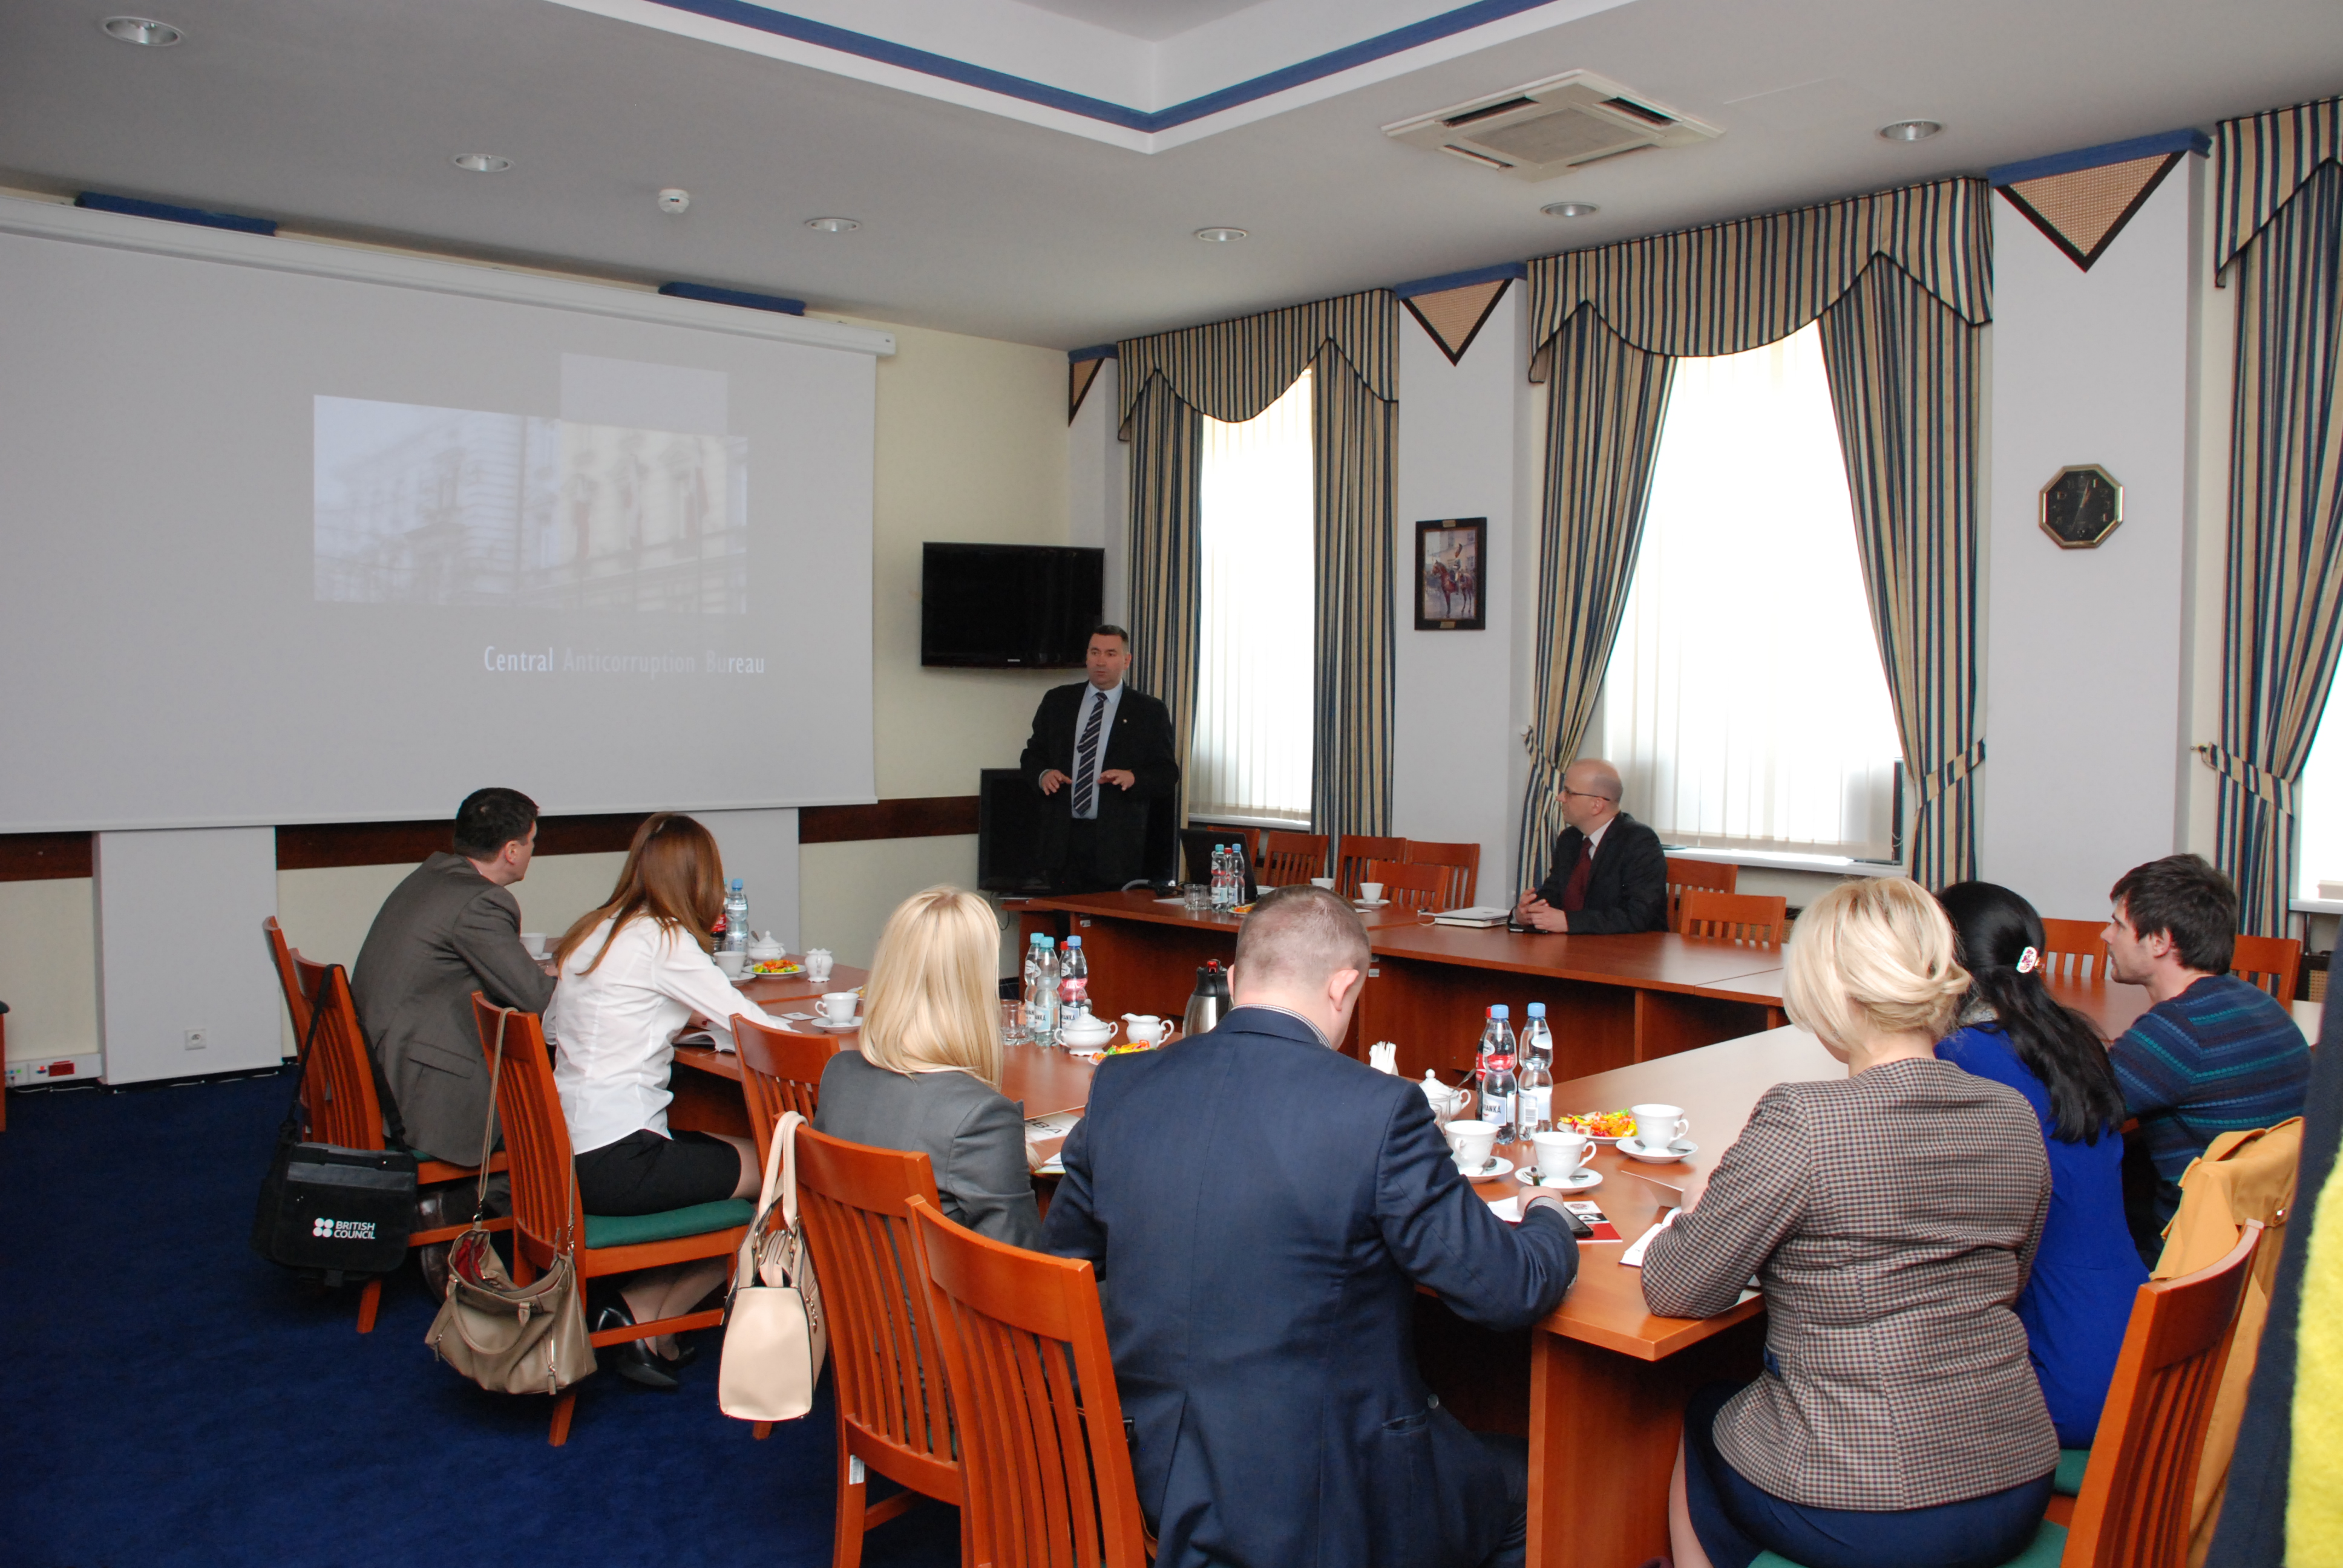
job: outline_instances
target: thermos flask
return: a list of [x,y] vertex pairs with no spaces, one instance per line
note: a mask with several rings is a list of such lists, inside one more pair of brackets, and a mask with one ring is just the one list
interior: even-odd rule
[[1232,1005],[1226,972],[1217,960],[1210,960],[1198,970],[1195,989],[1187,1003],[1182,1024],[1182,1039],[1190,1039],[1214,1029]]

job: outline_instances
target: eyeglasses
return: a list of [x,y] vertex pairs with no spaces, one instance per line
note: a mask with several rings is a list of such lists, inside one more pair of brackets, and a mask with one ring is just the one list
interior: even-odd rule
[[1558,797],[1572,797],[1609,800],[1610,797],[1602,796],[1596,793],[1573,790],[1565,787],[1557,787]]

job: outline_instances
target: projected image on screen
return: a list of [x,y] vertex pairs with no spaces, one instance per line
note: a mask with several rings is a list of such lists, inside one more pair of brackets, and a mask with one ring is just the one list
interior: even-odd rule
[[315,597],[322,601],[635,610],[710,615],[747,611],[746,441],[739,437],[321,396],[315,398]]

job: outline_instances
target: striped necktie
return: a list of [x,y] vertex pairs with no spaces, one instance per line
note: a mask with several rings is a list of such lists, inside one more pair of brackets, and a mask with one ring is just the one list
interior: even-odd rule
[[1098,756],[1106,694],[1093,689],[1093,700],[1077,748],[1072,815],[1077,818],[1089,818],[1094,802]]

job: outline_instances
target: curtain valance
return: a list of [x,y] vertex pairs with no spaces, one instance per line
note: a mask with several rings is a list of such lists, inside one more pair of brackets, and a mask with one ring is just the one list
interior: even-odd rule
[[1211,418],[1239,423],[1258,417],[1331,345],[1371,393],[1386,402],[1396,402],[1399,306],[1392,291],[1378,289],[1118,343],[1120,427],[1129,439],[1133,411],[1150,383],[1160,378],[1182,401]]
[[1988,185],[1981,179],[1957,178],[1530,261],[1531,341],[1542,377],[1544,347],[1581,307],[1589,307],[1617,336],[1635,349],[1675,357],[1747,352],[1803,328],[1849,291],[1875,257],[1885,256],[1966,323],[1980,327],[1990,320],[1991,263]]
[[2223,270],[2324,163],[2343,162],[2343,99],[2330,99],[2222,122],[2217,129],[2217,174],[2215,209],[2216,271]]

